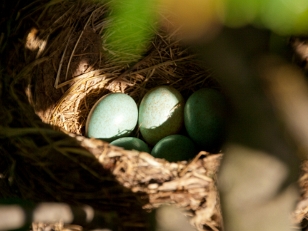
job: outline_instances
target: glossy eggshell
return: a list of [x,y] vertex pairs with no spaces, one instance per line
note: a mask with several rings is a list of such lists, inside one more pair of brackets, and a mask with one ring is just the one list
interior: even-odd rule
[[202,88],[192,94],[188,99],[185,106],[184,111],[184,121],[185,127],[190,138],[204,150],[204,151],[215,152],[219,151],[225,139],[226,135],[226,102],[224,97],[219,91],[212,89]]
[[157,143],[153,148],[151,154],[155,157],[164,159],[170,162],[173,162],[187,160],[194,158],[197,153],[197,149],[196,149],[195,145],[191,139],[185,136],[181,135],[171,135],[164,138]]
[[121,93],[111,93],[101,98],[96,104],[95,104],[91,110],[87,119],[86,126],[86,136],[93,138],[102,139],[109,142],[121,137],[129,136],[136,126],[138,119],[138,109],[136,104],[134,100],[129,96],[125,94]]
[[160,86],[150,90],[143,98],[140,104],[139,111],[139,117],[138,122],[141,134],[146,142],[151,145],[155,145],[158,141],[165,137],[169,135],[178,133],[181,129],[183,125],[184,117],[183,113],[184,109],[184,100],[180,92],[172,87],[168,86]]
[[149,153],[150,151],[150,150],[147,144],[142,140],[138,138],[134,137],[123,137],[121,138],[120,138],[111,142],[110,144],[116,146],[121,147],[127,150],[136,150],[141,152],[145,152]]

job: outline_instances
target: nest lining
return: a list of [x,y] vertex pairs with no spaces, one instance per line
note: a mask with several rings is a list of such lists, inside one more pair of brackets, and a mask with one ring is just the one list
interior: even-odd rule
[[[157,32],[145,56],[132,65],[122,64],[116,59],[107,59],[106,50],[103,43],[108,35],[100,34],[109,24],[103,20],[106,15],[106,7],[101,5],[90,6],[88,10],[81,11],[86,6],[81,6],[77,3],[64,13],[57,9],[49,11],[62,13],[64,15],[72,11],[71,20],[66,17],[59,17],[55,22],[55,27],[49,26],[48,32],[43,33],[48,42],[44,50],[38,50],[36,56],[48,59],[34,67],[31,74],[36,77],[33,81],[33,88],[30,97],[37,113],[45,122],[75,134],[84,135],[85,121],[90,109],[99,98],[108,92],[121,92],[129,94],[139,104],[144,94],[153,87],[161,85],[170,85],[176,88],[186,97],[195,90],[202,87],[219,87],[209,76],[209,72],[199,67],[187,50],[180,45],[179,41],[175,41],[169,36]],[[47,10],[39,18],[48,18],[49,14]],[[60,33],[57,25],[62,23]],[[72,10],[76,8],[81,12]],[[84,25],[78,27],[78,24]],[[35,37],[36,41],[40,39]]]

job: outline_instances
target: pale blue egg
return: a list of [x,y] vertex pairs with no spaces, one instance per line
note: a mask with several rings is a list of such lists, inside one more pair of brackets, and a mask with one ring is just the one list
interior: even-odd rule
[[149,153],[150,151],[150,150],[147,144],[142,140],[138,138],[134,137],[123,137],[118,139],[117,139],[111,142],[110,144],[116,146],[121,147],[127,150],[136,150],[141,152],[145,152]]
[[180,92],[172,87],[168,86],[160,86],[150,90],[143,98],[140,104],[139,111],[139,120],[138,118],[139,128],[142,136],[147,143],[151,145],[155,145],[158,141],[167,136],[178,133],[181,129],[183,125],[184,117],[184,100]]
[[132,132],[136,126],[138,119],[138,110],[137,106],[135,102],[131,97],[126,94],[120,93],[111,93],[101,98],[96,104],[95,104],[91,110],[87,119],[86,126],[86,135],[91,138],[102,139],[109,142],[121,137],[129,136]]

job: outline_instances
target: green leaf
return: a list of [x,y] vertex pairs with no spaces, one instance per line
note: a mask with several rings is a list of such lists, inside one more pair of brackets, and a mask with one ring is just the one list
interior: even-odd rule
[[109,25],[104,33],[104,49],[108,51],[109,55],[121,61],[128,62],[135,62],[145,51],[151,39],[155,33],[155,24],[157,16],[155,6],[155,1],[151,0],[115,0],[110,2],[111,12],[108,19]]

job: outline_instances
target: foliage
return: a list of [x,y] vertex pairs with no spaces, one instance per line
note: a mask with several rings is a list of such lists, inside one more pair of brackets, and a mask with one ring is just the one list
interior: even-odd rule
[[104,32],[106,37],[105,46],[108,50],[110,54],[116,57],[120,57],[122,61],[133,61],[139,58],[141,54],[145,51],[149,42],[155,33],[155,23],[157,15],[155,13],[155,1],[149,0],[131,0],[127,1],[117,0],[109,2],[111,9],[111,13],[107,19],[110,23],[108,27]]
[[[268,29],[279,35],[289,35],[304,34],[308,33],[308,1],[304,0],[252,0],[248,1],[244,0],[216,0],[218,1],[206,0],[177,1],[171,0],[115,0],[110,2],[112,12],[109,19],[111,23],[107,30],[108,39],[105,41],[109,48],[110,53],[125,59],[136,60],[145,49],[153,33],[153,29],[159,21],[163,25],[167,23],[177,28],[170,33],[172,33],[176,30],[182,30],[181,36],[185,37],[191,34],[196,33],[203,34],[199,31],[203,29],[205,34],[210,35],[215,33],[219,24],[223,26],[239,28],[247,25],[254,25],[254,26]],[[165,15],[166,11],[169,15]],[[208,15],[203,17],[201,15]]]

